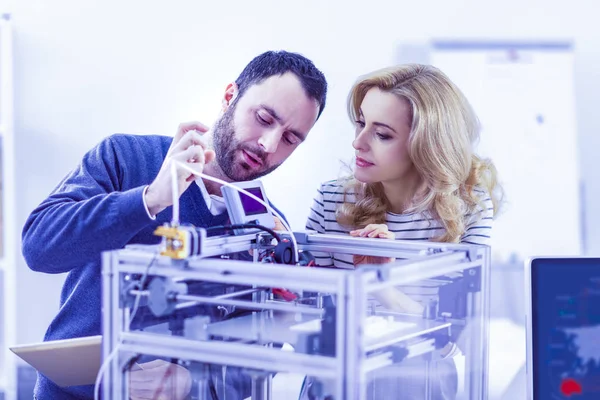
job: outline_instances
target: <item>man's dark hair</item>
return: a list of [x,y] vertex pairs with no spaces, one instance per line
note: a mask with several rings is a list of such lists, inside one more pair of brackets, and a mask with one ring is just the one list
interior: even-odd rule
[[272,76],[278,75],[282,75],[288,72],[294,73],[298,78],[307,95],[319,103],[319,112],[317,118],[318,119],[322,112],[326,104],[327,82],[322,72],[316,68],[312,61],[299,54],[285,51],[267,51],[253,59],[244,69],[236,80],[239,92],[238,96],[241,98],[245,91],[254,84],[258,84]]

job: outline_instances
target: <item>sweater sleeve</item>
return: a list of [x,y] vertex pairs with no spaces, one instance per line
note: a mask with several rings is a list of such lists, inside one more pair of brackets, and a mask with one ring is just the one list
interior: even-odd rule
[[113,137],[109,137],[86,154],[81,162],[31,214],[25,223],[22,234],[22,251],[27,264],[32,270],[49,273],[63,273],[98,259],[101,252],[124,247],[133,236],[152,221],[145,209],[143,201],[143,193],[145,186],[122,190],[119,160]]

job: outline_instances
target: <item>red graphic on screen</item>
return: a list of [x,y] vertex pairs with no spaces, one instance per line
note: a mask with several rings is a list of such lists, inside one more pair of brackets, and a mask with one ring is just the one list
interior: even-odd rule
[[582,388],[580,383],[573,379],[569,378],[563,380],[561,384],[560,389],[563,395],[569,397],[575,394],[582,394]]

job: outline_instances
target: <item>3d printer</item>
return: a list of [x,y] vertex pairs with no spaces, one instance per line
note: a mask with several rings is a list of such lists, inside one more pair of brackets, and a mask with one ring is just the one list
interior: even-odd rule
[[[457,343],[465,356],[458,393],[459,398],[478,400],[486,398],[487,373],[489,249],[482,246],[380,240],[302,232],[274,232],[268,224],[272,220],[263,186],[255,182],[243,184],[247,193],[224,190],[232,225],[218,228],[230,233],[210,236],[215,231],[179,226],[162,227],[156,232],[164,238],[161,246],[135,246],[103,254],[103,353],[107,369],[102,387],[104,399],[128,398],[128,373],[139,359],[161,358],[185,366],[195,378],[191,398],[215,400],[232,397],[228,390],[235,385],[238,398],[271,399],[272,377],[283,372],[307,375],[303,394],[310,399],[368,399],[376,397],[376,386],[385,380],[404,379],[394,366],[418,365],[417,378],[422,384],[424,400],[435,398],[436,365],[448,343]],[[376,301],[377,293],[383,290],[402,290],[423,287],[437,294],[427,300],[420,315],[390,311]],[[310,251],[391,257],[398,260],[389,264],[365,266],[352,271],[311,267]],[[389,398],[402,398],[401,393],[391,393]],[[282,351],[284,345],[294,351]]]

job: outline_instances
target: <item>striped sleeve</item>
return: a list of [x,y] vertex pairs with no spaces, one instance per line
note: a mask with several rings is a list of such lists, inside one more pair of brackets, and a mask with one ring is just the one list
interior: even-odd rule
[[[313,201],[306,224],[306,230],[313,231],[320,233],[326,233],[325,228],[325,218],[324,199],[323,188],[322,185]],[[333,255],[330,253],[314,251],[310,253],[315,257],[316,264],[320,266],[333,266]]]
[[493,223],[494,210],[491,198],[487,191],[476,189],[480,197],[480,204],[475,211],[468,215],[465,233],[461,236],[460,243],[483,245],[490,245],[491,239],[491,234]]
[[315,231],[319,233],[325,233],[325,215],[323,197],[323,191],[321,187],[318,191],[316,196],[313,201],[306,224],[305,229]]

